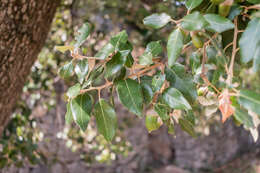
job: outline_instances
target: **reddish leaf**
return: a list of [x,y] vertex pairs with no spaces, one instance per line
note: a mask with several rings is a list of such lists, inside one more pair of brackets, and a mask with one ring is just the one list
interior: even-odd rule
[[234,115],[234,111],[235,111],[231,104],[230,97],[228,89],[225,89],[219,97],[219,108],[222,114],[222,122],[224,123],[228,117],[229,118],[233,113]]

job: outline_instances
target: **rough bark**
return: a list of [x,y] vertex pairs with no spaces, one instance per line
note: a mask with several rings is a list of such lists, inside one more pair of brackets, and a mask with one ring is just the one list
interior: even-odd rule
[[59,0],[0,0],[0,136],[3,129],[7,123],[13,108],[21,92],[27,77],[34,62],[44,43],[48,33],[56,8],[59,4]]

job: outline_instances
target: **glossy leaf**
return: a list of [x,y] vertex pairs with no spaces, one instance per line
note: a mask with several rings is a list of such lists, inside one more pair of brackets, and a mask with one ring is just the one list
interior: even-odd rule
[[59,72],[59,74],[63,79],[67,79],[73,75],[73,70],[74,68],[72,60],[71,62],[70,62],[66,64],[60,68],[58,74]]
[[181,30],[179,29],[175,29],[170,35],[168,39],[167,46],[168,60],[168,64],[170,67],[173,66],[177,59],[180,55],[183,47],[183,35]]
[[144,25],[148,26],[155,29],[158,29],[164,26],[171,21],[171,17],[167,14],[166,13],[162,13],[160,14],[157,13],[153,14],[147,17],[145,17],[143,21]]
[[139,64],[142,65],[149,65],[153,63],[152,59],[153,57],[152,53],[150,52],[144,52],[144,54],[143,55],[139,57]]
[[156,92],[160,91],[161,87],[162,87],[165,80],[165,75],[161,74],[157,74],[159,75],[155,75],[152,80],[152,88],[154,92]]
[[108,63],[107,61],[105,72],[105,77],[107,78],[112,77],[118,73],[123,67],[126,61],[126,57],[122,54],[123,53],[117,52],[112,58]]
[[254,72],[257,72],[260,68],[260,40],[257,46],[256,51],[253,58],[254,60],[253,64],[253,68]]
[[88,73],[88,59],[82,59],[78,61],[75,67],[75,72],[78,78],[78,80],[81,84],[83,83],[85,78]]
[[191,124],[188,120],[184,119],[180,118],[182,119],[177,120],[179,121],[179,124],[182,130],[186,132],[193,137],[197,137],[197,136],[194,130],[192,123]]
[[125,79],[127,80],[122,80],[117,82],[117,91],[120,102],[131,112],[139,116],[140,117],[142,116],[143,106],[143,98],[141,86],[134,80],[130,79]]
[[201,30],[205,28],[208,24],[208,23],[202,15],[198,12],[194,12],[194,13],[187,15],[182,19],[181,26],[183,28],[190,31]]
[[241,39],[240,37],[239,44],[242,61],[245,63],[247,63],[254,58],[258,58],[256,59],[260,58],[254,55],[258,54],[258,50],[259,51],[258,49],[260,40],[260,18],[253,18],[248,24],[248,25],[246,29],[243,33]]
[[205,15],[204,16],[204,17],[209,24],[207,27],[206,25],[206,29],[213,32],[216,32],[220,33],[225,31],[230,30],[234,28],[234,24],[228,19],[222,16],[215,14],[207,14]]
[[90,119],[90,115],[92,107],[92,98],[86,93],[84,94],[78,95],[77,97],[71,100],[70,104],[71,110],[75,123],[79,126],[82,131],[85,131],[88,125],[88,123]]
[[80,28],[78,32],[80,33],[76,36],[76,42],[75,47],[77,48],[79,47],[84,43],[88,36],[90,32],[90,24],[88,23],[84,23],[82,27]]
[[185,4],[187,8],[189,11],[192,10],[197,7],[201,4],[203,0],[187,0],[187,2]]
[[152,77],[148,76],[145,76],[141,77],[141,83],[140,83],[143,93],[144,102],[147,104],[148,104],[152,101],[154,94],[153,90],[152,89]]
[[254,127],[254,124],[251,116],[246,112],[238,108],[236,108],[234,116],[235,116],[236,120],[237,120],[242,124],[244,124],[247,128]]
[[101,48],[95,56],[96,57],[102,59],[106,59],[110,54],[114,52],[115,48],[114,47],[111,43],[109,43],[107,44]]
[[71,123],[73,120],[73,116],[71,111],[70,102],[68,102],[66,106],[66,109],[67,111],[65,115],[65,120],[66,124],[71,124]]
[[197,96],[196,86],[192,78],[185,73],[185,71],[184,66],[183,66],[179,64],[175,64],[170,68],[166,68],[165,72],[167,81],[169,81],[171,86],[179,90],[189,101],[193,102],[196,100]]
[[98,103],[95,106],[93,114],[95,116],[98,130],[105,138],[107,141],[111,141],[115,135],[117,126],[117,119],[116,114],[114,110],[105,100],[101,99],[100,99]]
[[154,105],[154,109],[156,112],[160,117],[163,121],[165,121],[169,119],[170,118],[169,114],[171,109],[170,110],[169,106],[162,101],[157,101],[159,102]]
[[128,36],[125,30],[122,31],[116,35],[114,36],[110,39],[110,43],[114,46],[115,50],[119,50],[119,48],[120,44],[124,44],[127,43],[128,37]]
[[158,120],[159,117],[155,115],[147,115],[145,120],[145,124],[147,129],[149,133],[153,131],[158,129],[161,125],[161,124]]
[[184,110],[188,110],[192,109],[189,103],[188,102],[181,93],[181,92],[174,88],[170,88],[166,89],[163,93],[163,98],[164,102],[170,106],[171,108],[176,109]]
[[238,100],[239,104],[246,108],[247,109],[252,111],[259,115],[260,115],[260,94],[258,93],[252,92],[254,91],[245,90],[241,90],[239,94],[239,98]]
[[152,55],[154,57],[158,55],[162,52],[162,47],[160,43],[160,41],[153,41],[149,43],[146,47],[145,53],[146,52],[150,52]]
[[80,92],[81,88],[81,87],[79,83],[76,84],[68,89],[67,93],[65,94],[70,98],[76,97]]

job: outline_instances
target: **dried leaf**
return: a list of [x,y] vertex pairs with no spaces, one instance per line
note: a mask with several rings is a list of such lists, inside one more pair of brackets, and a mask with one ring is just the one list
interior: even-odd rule
[[220,96],[219,97],[219,108],[222,114],[222,122],[224,123],[228,117],[229,118],[232,114],[233,116],[235,109],[232,107],[229,93],[228,89],[224,89],[224,90]]

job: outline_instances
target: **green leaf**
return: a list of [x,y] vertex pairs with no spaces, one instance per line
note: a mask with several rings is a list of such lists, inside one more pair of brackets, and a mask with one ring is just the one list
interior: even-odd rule
[[247,128],[254,127],[254,124],[251,116],[249,115],[248,114],[248,113],[238,108],[236,108],[234,116],[235,116],[236,120],[240,123],[244,124]]
[[193,137],[197,137],[197,136],[194,130],[192,123],[191,124],[188,120],[184,119],[183,120],[182,118],[178,120],[180,125],[181,129],[186,132]]
[[201,4],[203,0],[188,0],[185,4],[187,8],[189,11],[197,7]]
[[72,61],[68,63],[63,66],[59,69],[58,73],[63,79],[67,79],[73,75],[73,71],[74,67]]
[[109,78],[112,77],[118,73],[123,67],[126,61],[126,57],[122,54],[123,53],[117,52],[112,58],[108,63],[107,61],[105,72],[105,78]]
[[171,21],[171,17],[167,14],[166,13],[162,13],[160,14],[157,13],[153,14],[149,16],[144,18],[143,21],[144,25],[148,26],[155,29],[158,29],[164,26]]
[[161,125],[158,121],[158,118],[160,117],[152,115],[147,115],[145,120],[145,124],[147,129],[149,133],[153,131],[158,129]]
[[235,20],[233,19],[240,14],[243,10],[243,9],[240,5],[236,4],[233,4],[230,11],[228,18],[231,20]]
[[88,59],[82,59],[78,61],[75,67],[75,72],[78,78],[78,80],[81,84],[83,83],[85,78],[88,73]]
[[152,59],[153,57],[151,52],[144,52],[142,56],[140,56],[139,60],[139,64],[142,65],[149,65],[153,63]]
[[75,98],[71,100],[70,104],[71,110],[75,123],[79,126],[82,131],[85,131],[88,125],[88,123],[90,119],[90,115],[92,107],[92,99],[86,92],[85,94],[79,95]]
[[157,102],[154,106],[154,109],[163,121],[165,121],[169,119],[170,118],[169,114],[171,110],[168,105],[163,102],[162,100],[159,100],[158,103]]
[[189,101],[193,102],[196,100],[197,96],[196,86],[194,82],[193,81],[192,77],[186,75],[185,71],[184,66],[183,66],[179,64],[175,64],[170,68],[166,68],[165,72],[166,74],[166,80],[170,82],[170,86],[175,88],[179,90]]
[[115,50],[119,50],[119,48],[120,44],[124,44],[127,43],[128,37],[128,36],[125,30],[122,31],[116,35],[114,36],[110,39],[110,43],[114,46]]
[[153,93],[151,82],[152,84],[152,77],[148,76],[144,76],[140,78],[142,79],[141,80],[140,84],[143,92],[143,96],[145,104],[149,104],[152,100],[154,95],[154,91]]
[[76,84],[69,88],[66,94],[69,98],[71,98],[75,97],[80,93],[81,87],[79,83]]
[[234,28],[234,24],[228,19],[222,16],[215,14],[208,14],[204,15],[204,17],[209,24],[207,27],[206,25],[206,29],[210,31],[215,32],[221,33],[223,32]]
[[159,75],[155,75],[152,80],[152,88],[154,92],[160,91],[161,88],[165,80],[165,75],[161,74],[157,74]]
[[143,106],[143,98],[141,86],[134,80],[130,79],[125,79],[127,80],[122,80],[117,82],[117,91],[120,102],[131,112],[139,116],[140,117],[142,116]]
[[245,90],[241,90],[239,94],[239,98],[238,100],[239,104],[246,108],[247,109],[252,111],[259,115],[260,115],[260,94],[258,93],[252,92],[254,91]]
[[66,110],[67,110],[65,117],[65,120],[66,124],[71,124],[72,120],[73,120],[73,116],[71,110],[70,104],[72,103],[68,102],[66,106]]
[[179,29],[175,29],[170,35],[168,39],[167,45],[168,61],[168,65],[171,67],[176,62],[177,58],[179,58],[180,55],[183,47],[183,35],[181,30]]
[[176,109],[184,110],[188,110],[192,109],[190,105],[186,99],[184,97],[181,92],[174,88],[170,88],[166,89],[163,93],[163,98],[164,102],[170,106],[171,108]]
[[260,41],[258,45],[257,46],[257,47],[254,57],[253,68],[254,72],[257,72],[260,68]]
[[256,4],[260,3],[260,0],[246,0],[251,3]]
[[97,53],[96,55],[95,53],[95,57],[102,59],[106,59],[110,54],[114,52],[115,48],[114,47],[111,43],[109,43],[107,44],[100,49]]
[[104,136],[107,141],[112,141],[113,137],[115,136],[117,125],[117,121],[116,114],[114,110],[104,99],[100,99],[98,103],[95,106],[93,114],[95,116],[97,124],[98,131]]
[[181,27],[187,30],[192,31],[197,30],[201,30],[205,28],[208,24],[204,17],[198,12],[197,11],[193,13],[185,16],[182,20],[181,25]]
[[242,36],[239,41],[240,50],[242,61],[245,63],[247,63],[254,58],[256,58],[255,55],[257,54],[260,40],[260,18],[253,18],[248,24],[247,28],[246,29],[243,33]]
[[154,57],[158,55],[162,52],[162,47],[160,43],[160,41],[153,41],[149,43],[146,47],[145,53],[146,52],[150,52],[152,55]]
[[55,46],[55,49],[63,53],[65,53],[67,50],[74,51],[74,46]]
[[76,38],[76,42],[75,47],[77,48],[79,47],[84,43],[88,36],[90,32],[90,24],[88,23],[84,23],[82,27],[80,28],[78,32],[80,33],[76,36],[75,40]]

